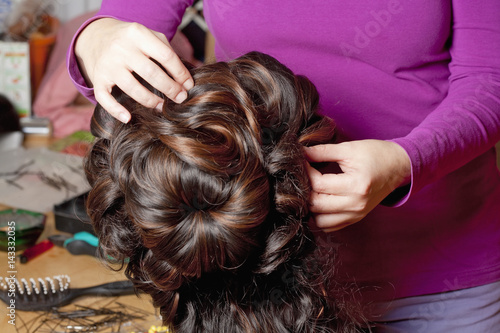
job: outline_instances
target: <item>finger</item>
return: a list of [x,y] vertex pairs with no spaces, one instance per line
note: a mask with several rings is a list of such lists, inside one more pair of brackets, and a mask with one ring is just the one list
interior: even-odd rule
[[342,195],[349,193],[352,189],[355,184],[355,179],[350,175],[343,173],[337,174],[331,173],[327,173],[323,174],[316,169],[312,167],[309,163],[306,163],[306,171],[308,175],[311,185],[313,191],[320,193]]
[[314,214],[314,221],[317,227],[321,229],[325,232],[330,232],[337,231],[346,227],[359,221],[362,217],[355,214],[347,213],[340,213],[336,214]]
[[350,225],[350,224],[348,225],[342,225],[338,227],[332,228],[322,229],[322,231],[326,233],[330,233],[333,232],[338,231]]
[[123,71],[125,72],[118,76],[120,79],[116,81],[116,84],[120,89],[134,100],[138,102],[144,106],[150,108],[155,108],[159,104],[165,102],[162,98],[156,95],[144,86],[128,71]]
[[110,114],[115,118],[124,123],[129,123],[131,116],[128,110],[119,103],[116,100],[111,94],[111,87],[110,89],[95,87],[94,90],[94,95],[98,103]]
[[320,145],[312,146],[308,147],[304,147],[305,155],[308,161],[315,162],[330,162],[339,161],[344,158],[343,148],[342,144],[324,144]]
[[309,162],[306,161],[306,171],[309,178],[311,182],[315,182],[316,183],[320,182],[321,179],[323,175],[320,171],[311,166]]
[[[142,65],[137,66],[130,68],[151,85],[160,91],[168,98],[172,100],[177,103],[181,103],[187,98],[187,94],[185,90],[169,76],[165,73],[166,72],[162,69],[152,61],[148,59],[148,60],[143,62]],[[147,106],[151,107],[150,105]]]
[[311,185],[313,191],[320,193],[328,193],[328,190],[326,186],[325,181],[327,174],[323,174],[318,170],[314,168],[307,162],[306,163],[306,171],[310,181]]
[[[194,82],[188,69],[184,65],[178,55],[174,52],[165,36],[158,32],[153,31],[153,35],[156,39],[155,43],[150,45],[146,45],[146,52],[148,55],[156,60],[165,68],[175,81],[182,85],[185,90],[189,90],[194,86]],[[161,46],[156,44],[163,44]]]
[[[150,30],[143,25],[131,23],[128,27],[128,34],[131,39],[142,41],[136,53],[132,54],[128,62],[131,66],[130,70],[138,73],[142,72],[141,77],[163,93],[170,99],[177,102],[181,101],[187,97],[186,90],[190,89],[194,84],[191,75],[180,59],[173,50],[163,34]],[[168,77],[163,71],[151,70],[153,62],[139,61],[136,59],[141,59],[139,55],[154,59],[163,66],[168,73],[172,76],[173,80]],[[151,80],[156,80],[154,85]]]
[[312,192],[309,199],[309,208],[311,212],[323,214],[324,213],[332,213],[352,211],[353,202],[352,197],[348,196],[325,194]]

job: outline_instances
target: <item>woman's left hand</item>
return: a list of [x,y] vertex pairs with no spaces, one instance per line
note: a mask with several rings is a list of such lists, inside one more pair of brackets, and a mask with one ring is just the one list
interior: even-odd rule
[[335,231],[361,220],[396,188],[407,183],[410,179],[411,171],[411,162],[404,149],[394,142],[378,140],[361,140],[334,144],[319,145],[305,148],[306,157],[311,162],[337,162],[343,173],[336,174],[322,174],[317,170],[308,165],[308,173],[312,187],[312,193],[310,199],[310,209],[313,214],[317,226],[327,232]]

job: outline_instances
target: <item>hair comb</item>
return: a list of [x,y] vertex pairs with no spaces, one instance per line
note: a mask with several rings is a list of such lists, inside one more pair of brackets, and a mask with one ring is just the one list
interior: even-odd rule
[[81,296],[117,296],[134,294],[135,290],[131,281],[126,280],[114,282],[83,288],[70,288],[70,277],[67,275],[58,275],[52,277],[23,279],[0,277],[0,299],[9,306],[14,299],[16,309],[26,311],[43,311],[69,304],[73,300]]

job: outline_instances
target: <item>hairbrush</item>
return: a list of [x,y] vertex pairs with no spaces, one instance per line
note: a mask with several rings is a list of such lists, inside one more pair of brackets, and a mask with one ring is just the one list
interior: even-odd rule
[[16,310],[29,311],[43,311],[69,304],[74,299],[81,296],[117,296],[133,294],[136,292],[131,281],[126,280],[114,282],[83,288],[69,288],[70,278],[66,275],[57,275],[57,276],[34,279],[34,278],[27,279],[8,278],[0,277],[0,299],[8,305],[15,304]]

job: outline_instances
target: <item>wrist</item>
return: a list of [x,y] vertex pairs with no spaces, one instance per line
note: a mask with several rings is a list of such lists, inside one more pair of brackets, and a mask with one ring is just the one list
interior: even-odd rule
[[394,170],[396,178],[395,181],[397,185],[396,188],[401,186],[408,185],[411,180],[411,161],[406,151],[403,147],[398,144],[394,142],[389,142],[391,143],[396,157],[395,162],[396,160],[396,165]]
[[93,87],[92,81],[90,78],[89,68],[93,67],[89,63],[93,56],[92,53],[92,40],[94,40],[96,35],[102,33],[102,29],[106,23],[106,21],[111,21],[114,19],[103,17],[90,22],[84,27],[81,30],[75,38],[74,46],[73,50],[77,64],[81,74],[89,88]]

